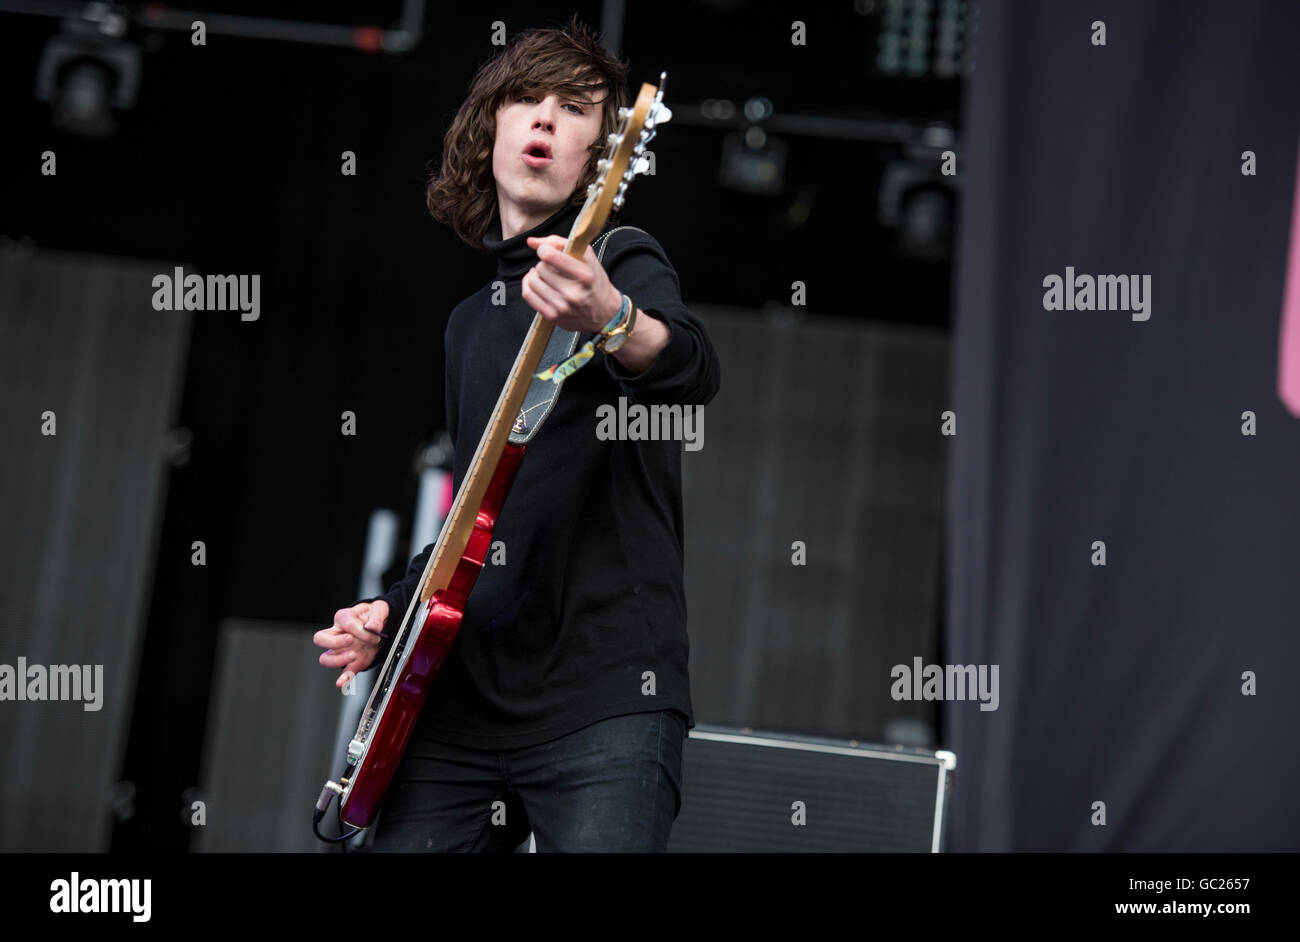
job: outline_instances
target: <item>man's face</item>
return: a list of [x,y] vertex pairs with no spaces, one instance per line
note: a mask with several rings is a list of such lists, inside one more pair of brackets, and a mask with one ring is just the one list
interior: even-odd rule
[[503,104],[497,111],[493,163],[499,205],[503,218],[528,219],[536,223],[552,215],[574,190],[589,160],[589,149],[600,133],[603,107],[601,90],[594,87],[577,99],[559,97],[559,93],[530,88]]

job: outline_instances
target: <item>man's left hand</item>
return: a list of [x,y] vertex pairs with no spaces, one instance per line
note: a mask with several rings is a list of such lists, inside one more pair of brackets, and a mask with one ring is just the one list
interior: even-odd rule
[[566,238],[556,235],[541,237],[529,237],[526,243],[537,251],[539,261],[523,278],[522,295],[535,311],[563,329],[581,333],[598,333],[619,311],[622,295],[610,282],[593,249],[588,245],[583,259],[576,259],[565,253]]

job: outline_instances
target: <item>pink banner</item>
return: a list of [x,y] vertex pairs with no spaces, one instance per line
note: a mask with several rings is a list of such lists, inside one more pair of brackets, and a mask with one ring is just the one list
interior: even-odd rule
[[1297,163],[1288,259],[1279,346],[1279,397],[1293,416],[1300,417],[1300,158]]

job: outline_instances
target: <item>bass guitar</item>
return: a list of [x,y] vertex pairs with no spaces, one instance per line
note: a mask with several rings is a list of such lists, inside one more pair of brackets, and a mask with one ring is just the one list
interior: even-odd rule
[[[339,779],[326,782],[316,805],[312,827],[320,839],[333,842],[345,840],[374,822],[432,685],[457,636],[466,602],[489,552],[496,521],[528,446],[509,441],[512,430],[524,424],[522,408],[537,370],[554,330],[553,324],[538,314],[534,317],[466,473],[347,750],[346,767]],[[568,236],[565,252],[579,260],[602,229],[612,208],[622,207],[627,188],[635,175],[649,169],[644,147],[672,114],[662,102],[667,73],[661,73],[659,86],[643,83],[633,107],[619,109],[619,128],[608,136],[606,153],[598,163],[596,180],[589,186],[587,199]],[[318,825],[336,795],[339,801],[339,822],[353,830],[334,839],[322,836]]]

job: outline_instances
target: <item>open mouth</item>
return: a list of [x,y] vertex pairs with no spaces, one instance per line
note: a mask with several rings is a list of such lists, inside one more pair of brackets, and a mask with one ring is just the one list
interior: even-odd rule
[[529,142],[522,155],[525,162],[531,167],[543,167],[552,162],[552,156],[550,146],[540,141]]

